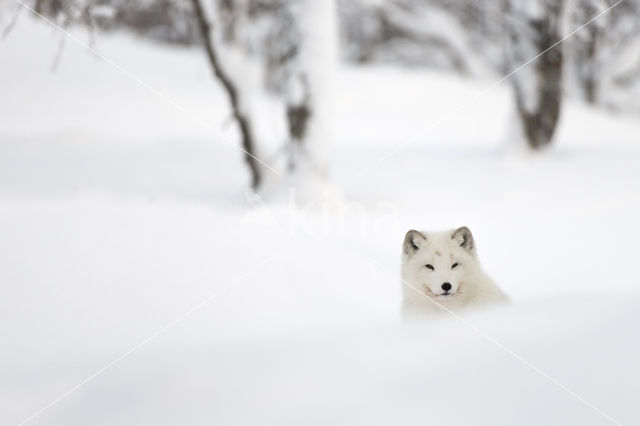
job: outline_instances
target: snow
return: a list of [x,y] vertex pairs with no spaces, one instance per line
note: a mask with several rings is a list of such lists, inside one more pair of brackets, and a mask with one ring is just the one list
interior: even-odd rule
[[[613,423],[588,403],[625,426],[638,423],[636,404],[640,381],[638,332],[640,295],[636,269],[640,210],[640,121],[572,104],[565,105],[555,146],[543,155],[517,156],[504,149],[510,97],[508,82],[453,115],[449,113],[493,83],[390,68],[346,68],[337,77],[332,179],[342,192],[342,199],[300,207],[294,202],[265,203],[258,197],[245,195],[248,178],[233,126],[224,125],[228,115],[225,93],[213,82],[203,53],[150,45],[125,35],[97,37],[96,49],[173,101],[168,103],[75,43],[68,42],[56,73],[49,72],[60,36],[25,15],[0,46],[0,424],[18,424],[160,330],[158,335],[29,421],[35,425],[303,424],[596,425]],[[461,321],[448,315],[432,322],[405,324],[398,318],[400,246],[406,229],[446,229],[466,224],[473,231],[484,268],[515,301],[511,306],[470,314]],[[410,144],[365,173],[358,173],[400,144]],[[81,41],[89,37],[74,28]]]

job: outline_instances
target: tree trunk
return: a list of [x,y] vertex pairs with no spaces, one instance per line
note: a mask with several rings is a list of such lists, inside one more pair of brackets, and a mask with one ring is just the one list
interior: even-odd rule
[[[599,71],[598,56],[599,43],[602,31],[598,24],[594,24],[584,29],[586,35],[584,61],[581,65],[585,68],[583,84],[584,86],[585,100],[592,105],[598,103],[598,85]],[[599,11],[591,2],[585,8],[590,16],[594,16]]]
[[529,147],[535,150],[548,146],[552,141],[561,110],[562,92],[563,54],[560,44],[545,52],[549,48],[561,40],[561,20],[563,0],[507,0],[507,10],[509,34],[509,58],[513,70],[545,51],[541,56],[514,74],[512,79],[517,109],[522,133]]
[[287,117],[290,139],[292,145],[290,163],[291,168],[298,168],[304,174],[313,175],[314,179],[327,180],[329,173],[329,155],[333,132],[333,82],[335,75],[337,56],[336,0],[301,0],[300,13],[298,17],[301,35],[298,45],[299,52],[296,61],[295,73],[290,78],[287,99]]
[[217,52],[213,40],[212,27],[203,7],[200,0],[192,0],[192,2],[208,58],[215,76],[219,80],[229,97],[233,116],[238,124],[241,136],[241,142],[243,150],[245,154],[245,160],[249,167],[251,175],[251,185],[254,190],[260,186],[262,179],[260,172],[259,163],[258,159],[255,154],[255,142],[251,127],[249,117],[240,109],[238,90],[230,78],[224,71],[221,66]]
[[585,77],[584,82],[585,99],[588,103],[593,105],[597,103],[598,99],[597,94],[597,79],[595,71],[597,56],[597,28],[592,35],[591,33],[588,41],[587,50],[587,58],[589,71]]

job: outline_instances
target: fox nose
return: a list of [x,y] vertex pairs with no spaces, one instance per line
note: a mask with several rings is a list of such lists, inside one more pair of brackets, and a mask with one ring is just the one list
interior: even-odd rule
[[446,282],[442,284],[441,287],[444,291],[448,291],[451,290],[452,286],[449,282]]

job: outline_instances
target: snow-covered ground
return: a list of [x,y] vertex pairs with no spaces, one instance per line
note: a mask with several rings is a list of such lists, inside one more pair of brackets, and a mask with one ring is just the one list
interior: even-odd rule
[[[267,203],[244,195],[248,179],[229,119],[224,95],[212,80],[203,54],[155,46],[124,36],[99,36],[95,47],[130,75],[68,40],[56,72],[50,72],[60,37],[54,30],[25,16],[0,44],[0,424],[71,425],[279,424],[562,425],[638,424],[637,397],[640,392],[640,281],[637,270],[640,206],[640,122],[567,103],[554,149],[542,155],[523,157],[506,150],[510,97],[506,85],[478,98],[491,81],[472,81],[423,72],[388,69],[343,69],[338,77],[333,179],[343,201],[295,208],[286,203]],[[484,267],[514,300],[511,306],[465,316],[465,323],[449,316],[421,324],[403,324],[398,315],[400,246],[407,228],[449,229],[463,225],[472,228]],[[406,143],[411,144],[370,169],[370,165]],[[132,78],[131,74],[160,93],[160,98]]]

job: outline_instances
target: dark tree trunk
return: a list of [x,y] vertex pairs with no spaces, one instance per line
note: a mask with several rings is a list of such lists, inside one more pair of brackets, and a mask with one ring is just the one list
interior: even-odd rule
[[302,93],[299,99],[295,100],[290,100],[287,104],[287,120],[291,147],[290,151],[289,166],[289,170],[293,171],[296,167],[298,159],[297,157],[303,151],[302,146],[308,131],[308,126],[312,113],[310,98],[311,94],[306,76],[303,72],[299,77],[299,81]]
[[597,60],[598,42],[600,35],[600,29],[594,25],[588,32],[588,37],[586,49],[586,63],[587,71],[584,80],[585,99],[590,104],[596,104],[598,100],[598,96],[597,94],[598,90],[596,70],[597,66]]
[[220,82],[228,94],[234,118],[238,124],[241,135],[241,141],[245,156],[245,160],[249,167],[251,175],[251,185],[253,189],[257,189],[261,183],[261,177],[259,165],[259,160],[255,154],[255,142],[250,124],[250,120],[240,108],[238,90],[227,74],[222,70],[215,47],[212,40],[213,35],[211,25],[202,5],[200,0],[192,0],[194,9],[206,51],[211,66],[215,76]]
[[[514,0],[508,0],[508,16],[512,19],[508,26],[510,42],[509,53],[512,68],[520,66],[543,52],[541,56],[514,75],[512,79],[518,113],[522,130],[530,148],[536,150],[551,144],[560,114],[562,99],[563,54],[561,45],[556,45],[561,39],[561,19],[563,0],[525,0],[538,2],[544,12],[537,16],[529,16],[513,4]],[[556,46],[545,52],[549,47]]]

